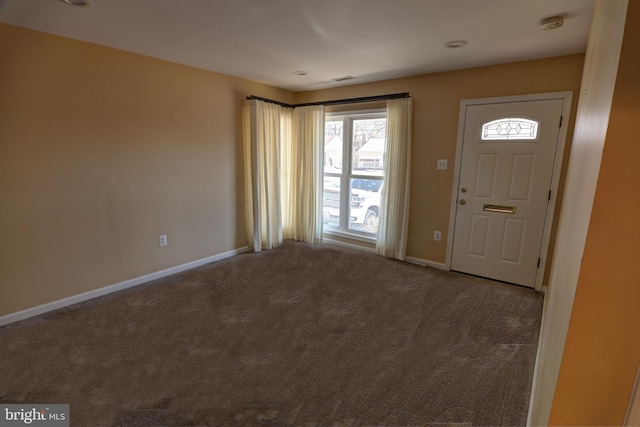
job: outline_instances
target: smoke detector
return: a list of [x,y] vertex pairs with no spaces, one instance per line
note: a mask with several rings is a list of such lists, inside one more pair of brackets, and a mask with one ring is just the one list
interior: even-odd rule
[[554,16],[542,20],[540,23],[540,29],[543,30],[551,30],[559,28],[563,25],[564,21],[563,17],[559,16]]

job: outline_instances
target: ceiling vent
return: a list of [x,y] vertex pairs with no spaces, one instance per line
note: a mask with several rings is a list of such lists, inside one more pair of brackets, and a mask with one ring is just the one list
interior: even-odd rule
[[456,48],[460,48],[465,46],[469,43],[467,41],[463,40],[455,40],[445,43],[445,47],[454,49]]
[[93,4],[88,0],[58,0],[65,4],[72,6],[87,7],[91,6]]
[[355,79],[355,77],[353,76],[341,76],[343,77],[332,78],[333,81],[340,82]]

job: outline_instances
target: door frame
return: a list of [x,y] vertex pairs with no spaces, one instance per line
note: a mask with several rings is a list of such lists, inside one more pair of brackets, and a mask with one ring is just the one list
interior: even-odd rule
[[563,99],[562,120],[555,154],[551,185],[551,197],[547,205],[540,256],[540,265],[537,273],[534,287],[538,291],[542,291],[544,275],[547,265],[548,251],[550,243],[553,220],[556,205],[566,143],[573,92],[572,91],[558,92],[488,98],[470,99],[461,100],[458,127],[458,135],[456,149],[454,174],[449,221],[445,270],[451,270],[455,221],[458,207],[458,189],[460,178],[464,132],[465,128],[467,107],[477,105],[520,102]]

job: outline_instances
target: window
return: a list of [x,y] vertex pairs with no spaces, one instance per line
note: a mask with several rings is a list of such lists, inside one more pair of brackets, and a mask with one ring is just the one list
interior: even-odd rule
[[325,230],[356,234],[364,237],[373,238],[377,235],[379,207],[381,190],[384,183],[383,170],[385,154],[386,111],[376,111],[345,115],[327,115],[325,122],[323,212]]
[[488,140],[536,140],[538,135],[538,122],[529,119],[521,118],[505,118],[485,123],[482,127],[481,140],[485,141]]

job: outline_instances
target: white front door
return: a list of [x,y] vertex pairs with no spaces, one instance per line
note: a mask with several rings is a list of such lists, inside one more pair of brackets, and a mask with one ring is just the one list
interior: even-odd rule
[[534,287],[540,263],[540,257],[557,147],[564,101],[560,99],[470,105],[466,107],[452,251],[451,269],[458,271],[530,287]]

